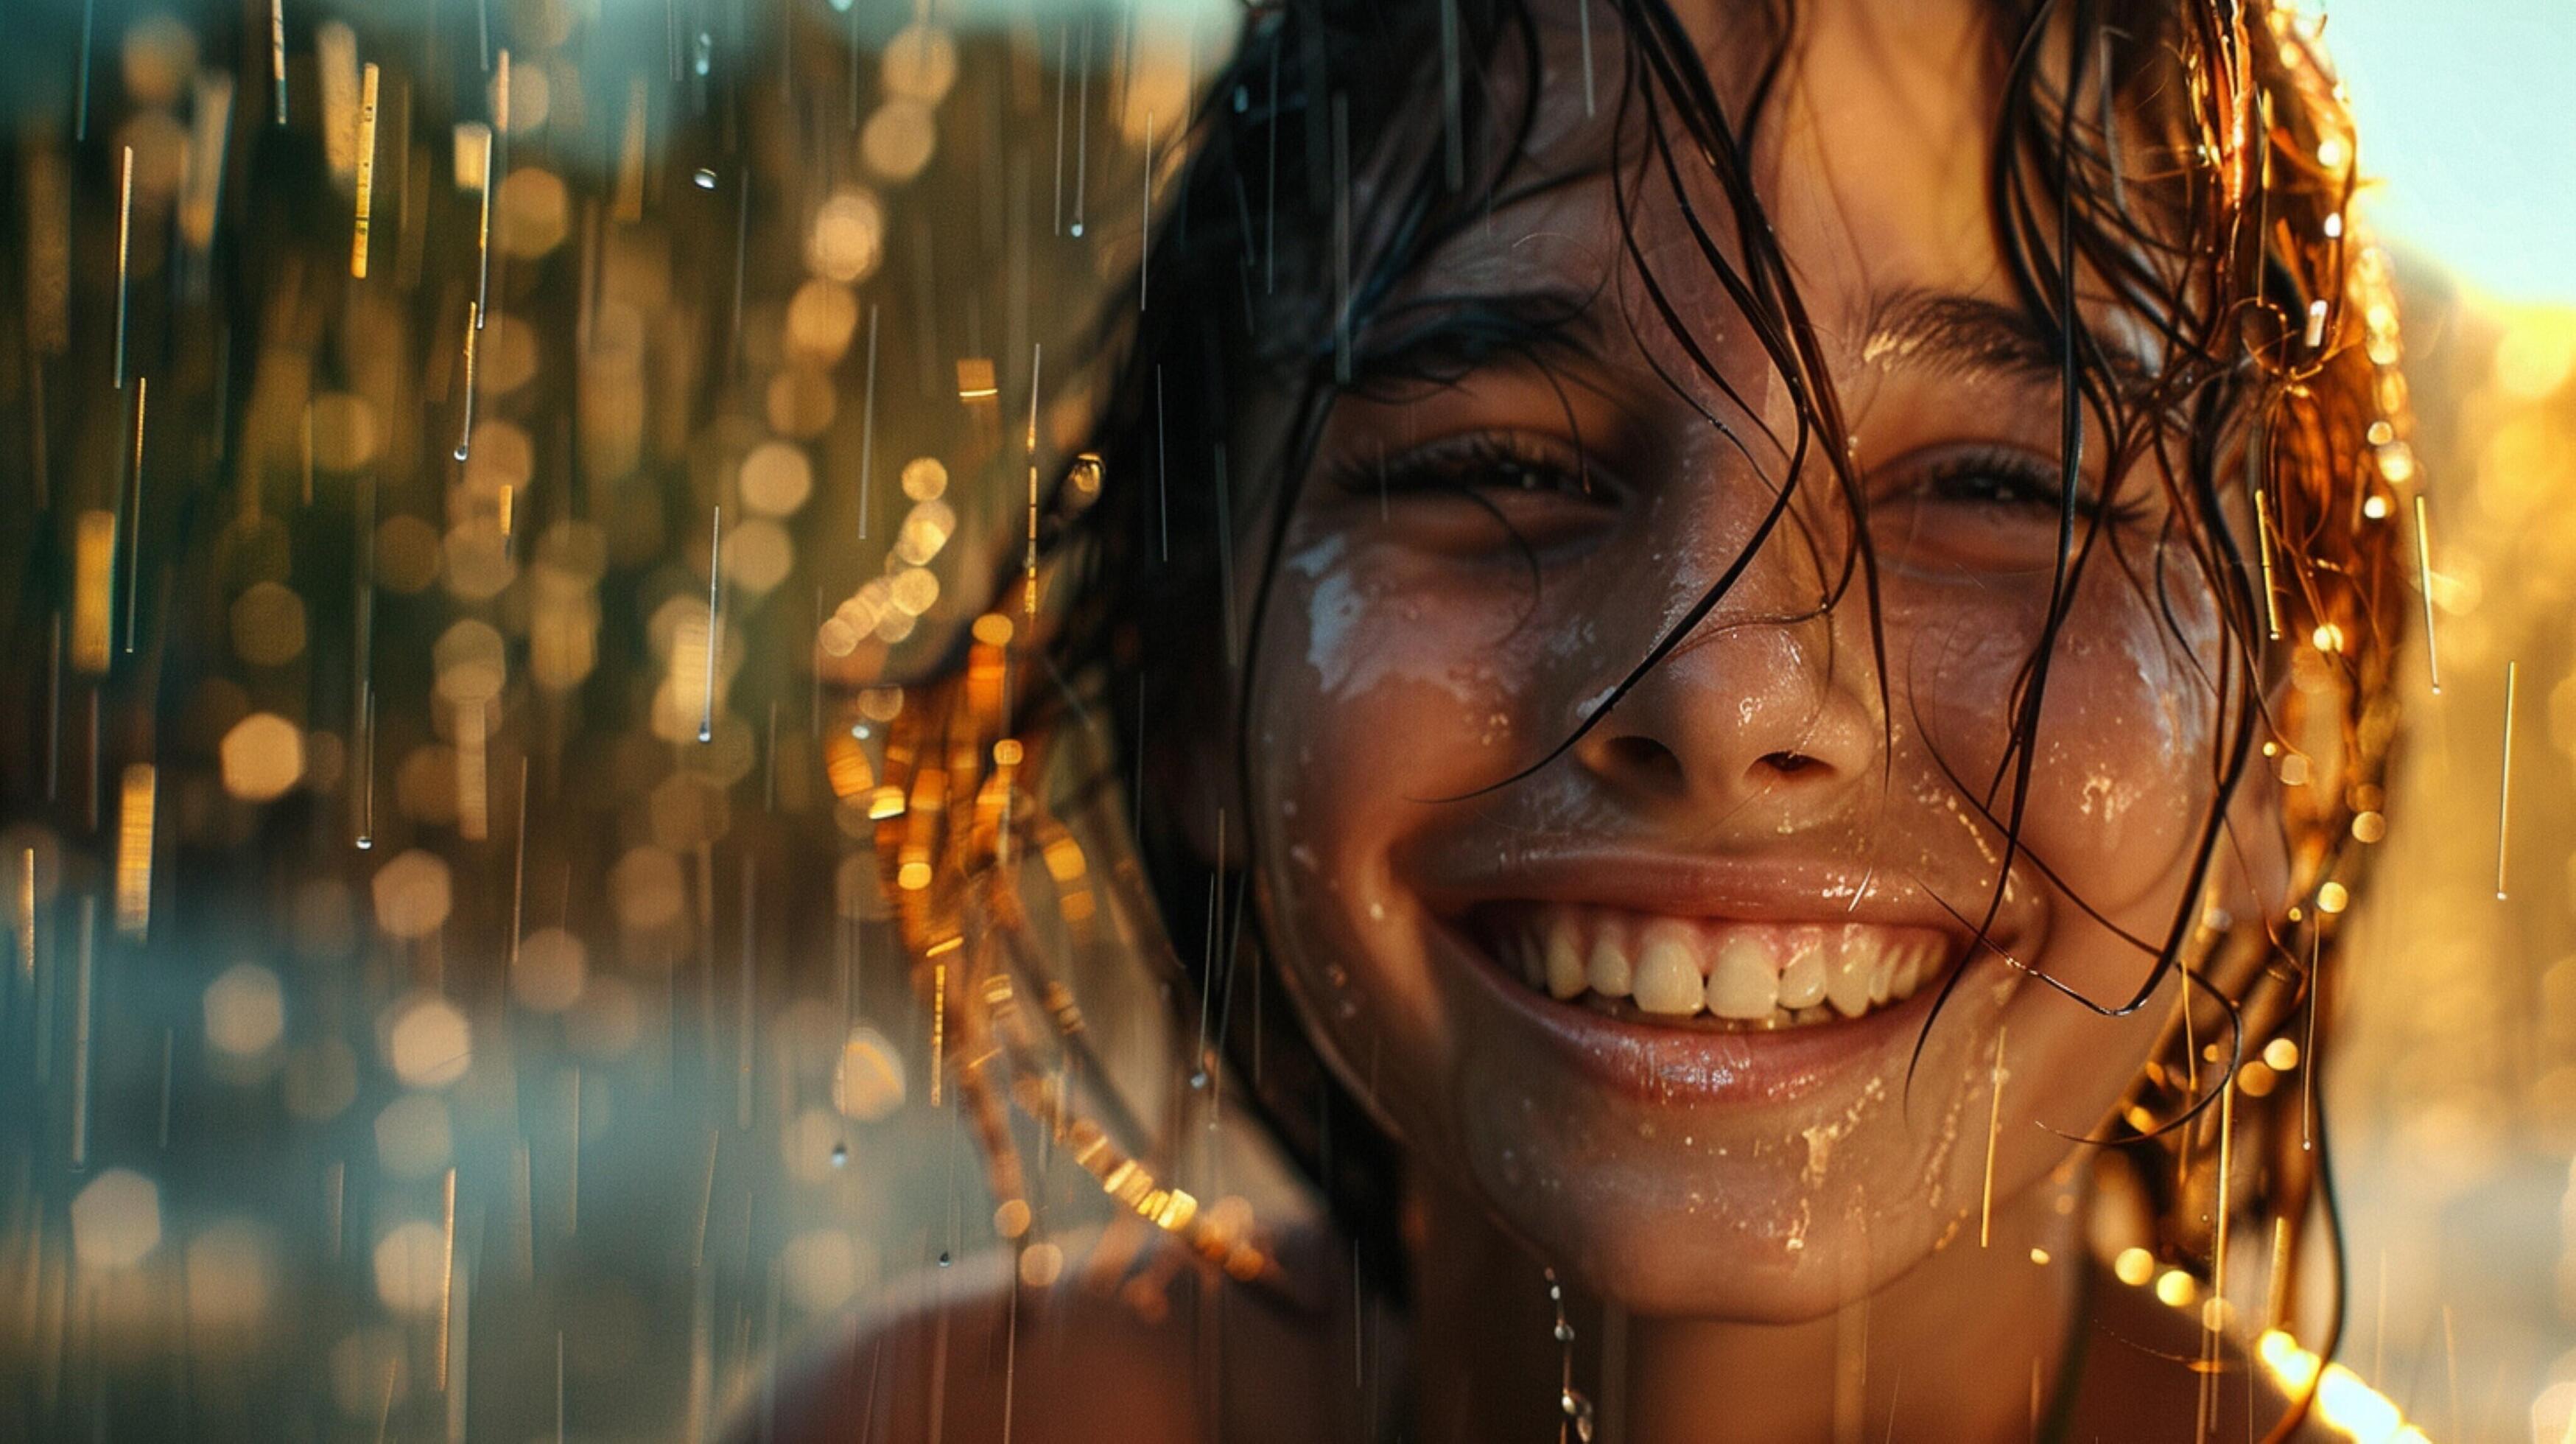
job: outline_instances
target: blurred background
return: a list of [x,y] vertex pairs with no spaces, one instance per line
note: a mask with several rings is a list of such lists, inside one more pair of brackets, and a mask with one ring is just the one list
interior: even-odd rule
[[[867,842],[865,738],[905,705],[888,672],[941,655],[974,618],[1032,454],[1060,466],[1080,441],[1100,314],[1134,273],[1177,123],[1242,19],[1224,0],[777,0],[48,1],[12,7],[0,60],[0,257],[0,745],[0,887],[12,933],[0,995],[0,1433],[13,1437],[703,1437],[756,1400],[767,1364],[853,1318],[877,1288],[990,1241],[976,1152],[926,1092],[926,1022],[897,960]],[[2368,212],[2397,257],[2430,536],[2440,689],[2419,646],[2377,885],[2359,900],[2346,1009],[2323,1076],[2350,1239],[2346,1361],[2435,1439],[2561,1439],[2576,1411],[2576,776],[2576,516],[2576,145],[2575,36],[2558,4],[2339,0],[2324,15],[2361,119]],[[1094,1012],[1151,1097],[1162,1052],[1151,997]],[[2509,664],[2513,678],[2510,820],[2502,824]],[[1098,1196],[1056,1179],[1067,1218]]]

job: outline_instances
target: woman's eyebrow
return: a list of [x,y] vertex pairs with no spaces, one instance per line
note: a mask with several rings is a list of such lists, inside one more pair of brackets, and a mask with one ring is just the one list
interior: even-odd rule
[[1355,383],[1389,379],[1455,379],[1498,359],[1552,356],[1600,358],[1605,339],[1591,296],[1568,290],[1538,288],[1510,292],[1426,295],[1392,306],[1371,322],[1370,333],[1355,363]]
[[[2056,384],[2065,372],[2061,341],[2052,326],[2020,308],[1966,293],[1908,289],[1882,294],[1873,302],[1863,334],[1860,357],[1866,364],[1902,359],[1946,373],[1995,373],[2031,384]],[[2157,372],[2140,354],[2095,327],[2088,339],[2123,386],[2151,381]]]

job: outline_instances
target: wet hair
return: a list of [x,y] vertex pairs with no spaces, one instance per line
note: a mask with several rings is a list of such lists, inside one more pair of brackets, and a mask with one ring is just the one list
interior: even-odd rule
[[[1983,933],[2015,864],[2048,873],[2021,836],[2054,652],[2087,569],[2131,564],[2077,495],[2084,451],[2108,452],[2107,487],[2160,487],[2168,505],[2142,586],[2179,638],[2178,589],[2206,585],[2222,623],[2216,666],[2202,676],[2220,720],[2185,893],[2161,936],[2127,936],[2150,966],[2133,996],[2091,997],[2039,975],[2104,1016],[2136,1012],[2180,969],[2187,1003],[2100,1143],[2114,1182],[2141,1195],[2167,1258],[2208,1255],[2214,1218],[2289,1220],[2293,1259],[2341,1272],[2323,1130],[2304,1088],[2228,1097],[2239,1067],[2267,1036],[2299,1038],[2312,1069],[2340,918],[2378,820],[2404,597],[2401,509],[2412,473],[2384,260],[2347,231],[2354,137],[2311,25],[2259,0],[1991,0],[1991,226],[2021,308],[2062,360],[2062,486],[2051,603],[2008,705],[2008,758],[1995,777],[1951,776],[2002,845],[1993,894],[1960,920]],[[1236,1006],[1235,989],[1262,987],[1262,917],[1245,903],[1243,856],[1221,877],[1153,798],[1163,745],[1206,725],[1246,725],[1262,620],[1293,505],[1336,397],[1391,380],[1441,383],[1497,355],[1542,358],[1572,318],[1474,295],[1405,302],[1398,285],[1447,238],[1515,198],[1563,181],[1528,152],[1547,86],[1591,85],[1614,119],[1608,158],[1626,251],[1648,305],[1707,385],[1732,394],[1636,241],[1636,207],[1722,192],[1724,215],[1681,207],[1697,251],[1793,404],[1777,498],[1734,563],[1638,657],[1585,720],[1493,782],[1503,787],[1564,753],[1708,614],[1807,487],[1866,513],[1826,357],[1754,180],[1763,126],[1795,59],[1800,16],[1785,2],[1741,6],[1746,67],[1720,87],[1665,0],[1612,0],[1561,15],[1530,0],[1283,0],[1248,12],[1239,47],[1204,93],[1136,294],[1112,307],[1105,341],[1114,356],[1086,460],[1033,519],[1031,569],[1044,566],[1045,664],[1065,687],[1028,686],[993,730],[1024,738],[1071,726],[1074,706],[1105,729],[1095,782],[1129,788],[1131,842],[1170,939],[1210,939],[1202,958],[1174,948],[1207,1052],[1193,1066],[1264,1049],[1255,1106],[1322,1188],[1383,1288],[1402,1289],[1394,1227],[1398,1156],[1277,1009]],[[2230,918],[2215,908],[2207,883],[2229,848],[2229,801],[2265,767],[2280,779],[2293,904],[2284,916]],[[2151,374],[2123,365],[2077,306],[2078,277],[2162,353]],[[1858,591],[1876,626],[1877,561],[1862,525],[1819,607]],[[1277,454],[1242,455],[1236,423],[1254,399],[1285,399],[1289,424]],[[1590,76],[1551,69],[1576,27]],[[2221,1113],[2235,1128],[2229,1179],[2217,1177]],[[1249,568],[1251,607],[1236,616],[1237,573]]]

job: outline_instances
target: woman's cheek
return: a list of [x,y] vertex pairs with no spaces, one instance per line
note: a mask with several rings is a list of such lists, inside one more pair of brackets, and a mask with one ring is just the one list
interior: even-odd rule
[[1498,609],[1467,589],[1432,584],[1411,567],[1336,538],[1291,556],[1282,571],[1260,651],[1253,736],[1258,844],[1277,907],[1274,925],[1295,967],[1338,1025],[1377,1013],[1369,1028],[1416,1027],[1440,1010],[1434,982],[1411,940],[1420,936],[1411,898],[1394,884],[1390,863],[1395,844],[1453,798],[1491,782],[1519,762],[1515,677],[1493,647]]
[[[2050,661],[2022,818],[2022,845],[2092,906],[2129,925],[2160,932],[2174,904],[2167,881],[2193,848],[2210,794],[2209,759],[2217,721],[2214,697],[2200,678],[2217,670],[2214,657],[2195,670],[2185,646],[2196,637],[2177,639],[2124,583],[2098,587],[2089,577]],[[1938,756],[1932,770],[1976,791],[2001,772],[1991,808],[1998,818],[2009,818],[2019,757],[2007,749],[2045,604],[1995,600],[1957,586],[1942,601],[1918,603],[1902,619],[1911,636],[1890,654],[1910,658],[1904,685],[1925,746]]]

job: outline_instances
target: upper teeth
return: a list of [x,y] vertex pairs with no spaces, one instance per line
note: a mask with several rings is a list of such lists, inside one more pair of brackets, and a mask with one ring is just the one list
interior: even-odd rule
[[1680,1018],[1701,1014],[1756,1027],[1820,1021],[1837,1013],[1848,1018],[1912,996],[1925,978],[1936,973],[1949,951],[1943,936],[1930,930],[1872,924],[1770,924],[1652,916],[1554,904],[1513,909],[1490,930],[1504,959],[1531,984],[1567,1001],[1587,993],[1602,999],[1626,999],[1641,1013]]

